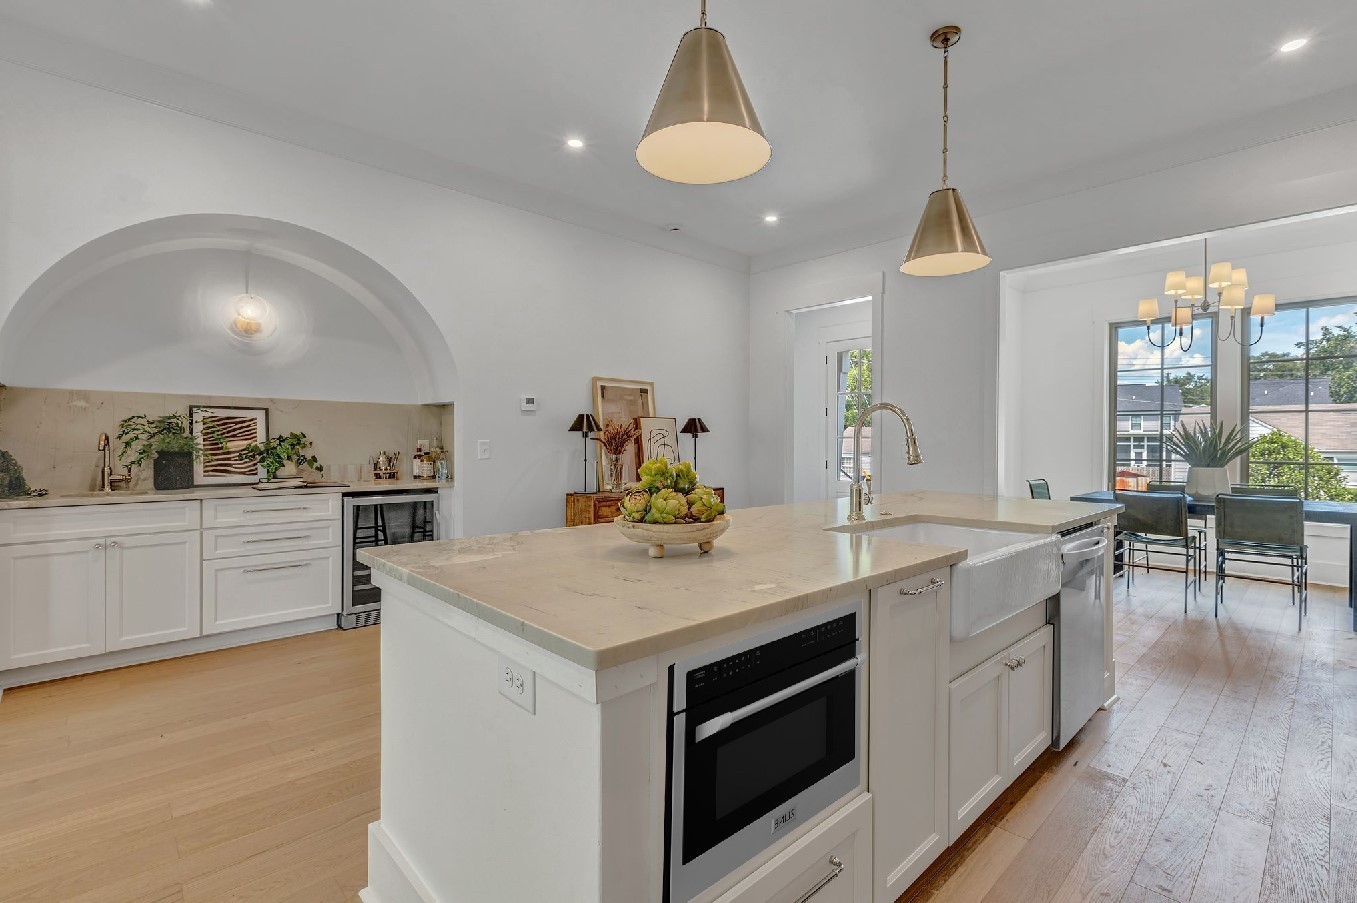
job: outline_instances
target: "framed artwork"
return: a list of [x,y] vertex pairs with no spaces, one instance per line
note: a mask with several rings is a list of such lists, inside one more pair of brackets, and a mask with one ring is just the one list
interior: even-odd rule
[[251,443],[262,443],[268,436],[268,408],[218,406],[190,406],[191,432],[200,439],[204,455],[194,463],[194,485],[199,486],[238,485],[256,482],[260,475],[258,465],[239,460],[237,456],[242,448]]
[[651,459],[662,457],[674,464],[680,461],[677,434],[677,419],[670,417],[638,417],[636,421],[639,429],[637,440],[637,466]]
[[[632,422],[641,417],[654,417],[656,413],[654,383],[647,381],[594,377],[592,382],[595,416],[600,425],[605,425],[608,418],[623,423]],[[624,481],[631,482],[636,480],[637,462],[624,455]],[[601,486],[605,480],[603,456],[599,455],[597,466]]]

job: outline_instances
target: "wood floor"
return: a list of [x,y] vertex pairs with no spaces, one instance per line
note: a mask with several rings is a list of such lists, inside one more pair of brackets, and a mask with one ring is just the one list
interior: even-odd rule
[[[1066,751],[1046,754],[903,899],[1011,903],[1094,899],[1143,903],[1210,901],[1357,901],[1357,636],[1349,631],[1344,595],[1316,587],[1304,633],[1296,634],[1294,611],[1283,589],[1270,584],[1231,582],[1228,606],[1216,622],[1206,595],[1184,617],[1179,586],[1171,575],[1142,576],[1129,597],[1118,587],[1116,647],[1121,705],[1095,717]],[[13,903],[191,903],[228,900],[279,903],[352,903],[366,879],[366,827],[378,813],[378,630],[313,635],[7,691],[0,703],[0,902]]]
[[194,903],[198,901],[266,901],[270,903],[349,903],[366,883],[366,827],[378,814],[379,632],[368,630],[328,632],[11,690],[0,701],[0,901],[6,903]]
[[1313,587],[1309,617],[1301,634],[1285,586],[1231,580],[1219,622],[1212,617],[1209,591],[1182,613],[1181,578],[1168,574],[1140,575],[1129,596],[1118,580],[1115,629],[1119,706],[1098,714],[1065,751],[1047,752],[901,900],[1001,903],[1088,900],[1158,903],[1357,901],[1357,634],[1351,633],[1345,591]]

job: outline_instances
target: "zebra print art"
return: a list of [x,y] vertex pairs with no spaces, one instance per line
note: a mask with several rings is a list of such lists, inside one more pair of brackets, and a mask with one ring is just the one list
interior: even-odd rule
[[224,485],[253,483],[259,478],[257,464],[238,459],[241,449],[250,444],[263,442],[268,434],[268,410],[263,408],[213,407],[195,406],[190,409],[193,433],[199,438],[203,453],[201,459],[195,462],[195,485]]

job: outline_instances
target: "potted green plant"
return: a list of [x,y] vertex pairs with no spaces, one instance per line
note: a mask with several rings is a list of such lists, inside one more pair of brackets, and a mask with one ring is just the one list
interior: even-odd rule
[[313,444],[304,433],[293,432],[268,439],[263,443],[252,443],[243,447],[237,456],[240,460],[254,463],[264,470],[266,482],[276,480],[278,472],[287,466],[307,467],[319,474],[323,474],[323,469],[316,456],[305,453]]
[[22,468],[12,454],[7,451],[0,450],[0,499],[17,498],[29,495],[30,489],[24,475]]
[[1236,426],[1226,431],[1222,423],[1201,421],[1189,426],[1180,424],[1176,431],[1166,436],[1164,442],[1166,451],[1181,458],[1190,465],[1186,487],[1187,493],[1195,498],[1205,500],[1230,492],[1230,482],[1226,469],[1227,465],[1247,452],[1257,440],[1251,440]]
[[153,485],[156,490],[189,489],[193,484],[193,462],[203,454],[198,440],[190,434],[188,416],[180,411],[158,416],[134,415],[121,420],[117,439],[122,445],[118,460],[138,468],[153,457]]

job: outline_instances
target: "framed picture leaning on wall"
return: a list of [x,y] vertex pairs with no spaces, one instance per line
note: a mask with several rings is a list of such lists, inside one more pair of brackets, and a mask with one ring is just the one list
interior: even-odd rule
[[680,461],[677,434],[677,419],[670,417],[638,417],[636,421],[639,429],[637,440],[637,466],[654,458],[664,458],[675,464]]
[[[595,377],[592,381],[595,417],[602,426],[610,419],[623,423],[632,422],[641,417],[654,417],[656,413],[654,383],[648,381]],[[629,483],[636,480],[637,462],[624,458],[624,480]],[[600,485],[605,482],[604,464],[601,454],[597,463]]]
[[194,485],[199,486],[241,485],[257,482],[260,475],[258,464],[239,460],[238,456],[241,449],[250,444],[264,442],[268,436],[268,408],[220,406],[190,406],[191,432],[198,439],[204,454],[194,462]]

